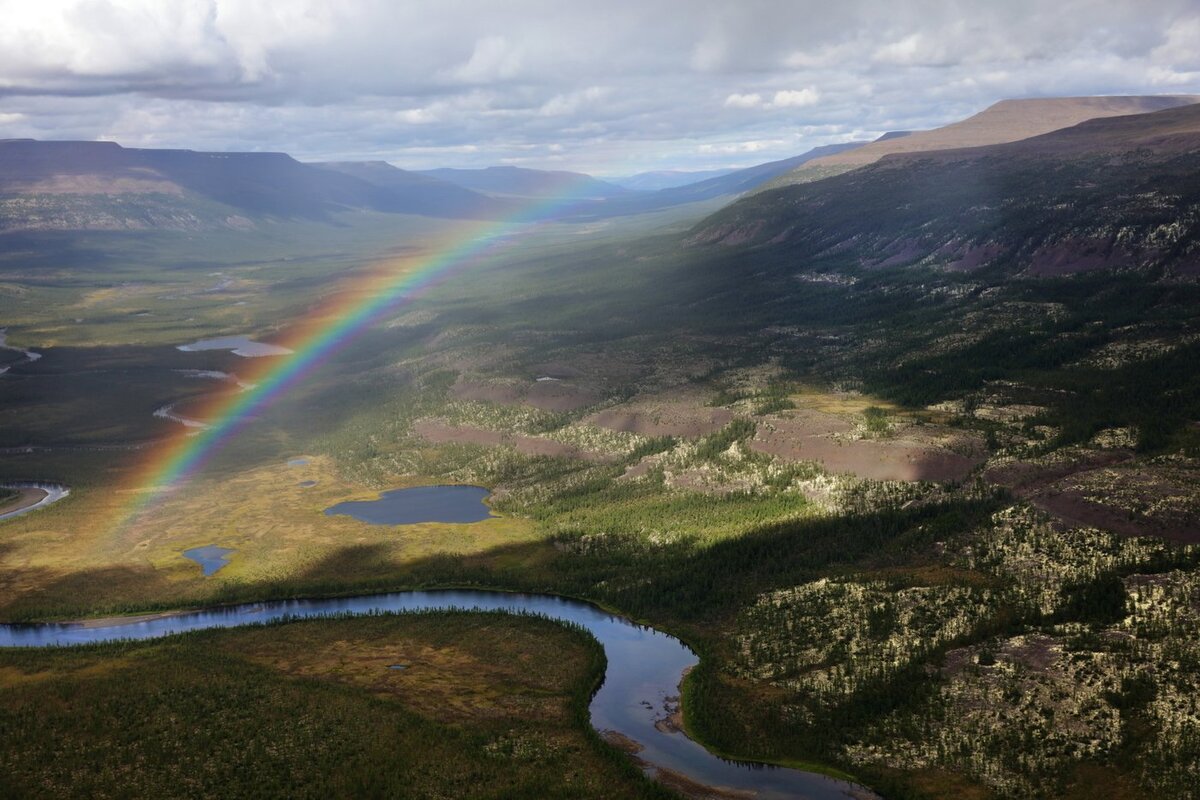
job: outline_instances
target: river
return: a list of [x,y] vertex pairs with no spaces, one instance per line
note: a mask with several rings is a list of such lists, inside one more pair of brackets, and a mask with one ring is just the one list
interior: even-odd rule
[[634,756],[650,777],[682,776],[688,780],[738,796],[774,800],[795,799],[824,800],[877,797],[865,788],[816,773],[726,760],[712,754],[675,728],[668,719],[678,706],[679,686],[683,674],[698,662],[696,655],[676,638],[585,603],[555,596],[469,590],[433,590],[390,593],[357,597],[263,602],[136,618],[60,623],[0,625],[0,647],[74,645],[129,639],[147,639],[190,631],[319,616],[461,608],[536,614],[584,626],[603,646],[608,662],[604,682],[590,703],[591,723],[603,736],[635,742],[639,748]]

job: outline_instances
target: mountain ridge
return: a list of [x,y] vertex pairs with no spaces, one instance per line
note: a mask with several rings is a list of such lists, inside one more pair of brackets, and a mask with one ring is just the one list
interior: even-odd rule
[[1200,95],[1131,95],[1082,97],[1003,99],[966,118],[931,130],[911,132],[903,136],[886,135],[849,153],[840,153],[814,160],[760,187],[764,191],[818,179],[870,164],[888,155],[976,147],[1022,140],[1072,126],[1090,119],[1150,112],[1200,102]]
[[919,264],[966,271],[994,266],[1034,276],[1067,274],[1105,268],[1161,270],[1180,276],[1200,276],[1200,105],[1190,104],[1145,114],[1094,119],[1030,139],[984,147],[889,155],[876,163],[823,180],[755,193],[715,213],[691,230],[686,242],[693,246],[717,244],[785,252],[819,267],[894,267]]

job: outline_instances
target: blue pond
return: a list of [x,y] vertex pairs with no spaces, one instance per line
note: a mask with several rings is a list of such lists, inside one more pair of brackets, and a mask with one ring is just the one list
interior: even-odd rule
[[490,493],[486,488],[473,486],[424,486],[388,491],[381,494],[376,501],[350,501],[339,503],[325,510],[326,515],[347,515],[369,524],[396,525],[426,522],[467,523],[485,520],[492,516],[490,509],[484,502]]
[[183,551],[184,556],[200,565],[204,576],[211,576],[228,564],[230,555],[235,551],[229,548],[225,548],[214,545],[209,545]]

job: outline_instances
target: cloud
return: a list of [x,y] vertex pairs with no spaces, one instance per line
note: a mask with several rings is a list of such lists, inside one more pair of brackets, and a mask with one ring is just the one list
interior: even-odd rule
[[450,72],[453,77],[465,83],[487,83],[514,78],[519,72],[521,64],[521,55],[519,49],[515,48],[502,36],[487,36],[478,40],[468,61]]
[[801,90],[779,90],[774,95],[770,107],[775,108],[799,108],[814,105],[819,101],[820,97],[819,93],[815,88],[809,87]]
[[751,93],[741,94],[735,93],[727,96],[724,102],[724,106],[728,108],[734,108],[745,109],[758,108],[763,105],[763,100],[761,95],[757,93]]
[[386,158],[402,166],[479,165],[509,160],[535,165],[543,162],[612,174],[654,168],[732,166],[794,155],[812,146],[899,129],[927,128],[969,115],[1004,97],[1062,94],[1200,93],[1200,9],[1194,1],[1010,0],[968,5],[956,0],[793,0],[615,0],[602,4],[566,4],[542,0],[445,0],[437,5],[367,0],[0,0],[0,137],[79,138],[113,137],[130,145],[289,151],[302,158]]

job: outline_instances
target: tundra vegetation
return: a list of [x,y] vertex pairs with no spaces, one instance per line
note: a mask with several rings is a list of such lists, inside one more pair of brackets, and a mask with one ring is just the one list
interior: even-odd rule
[[[683,637],[703,658],[682,687],[687,731],[727,756],[841,769],[892,797],[1197,797],[1200,558],[1200,286],[1171,273],[1108,270],[1028,276],[1003,263],[955,271],[934,263],[882,270],[835,252],[813,265],[787,250],[687,246],[688,226],[671,217],[598,226],[556,225],[391,313],[256,417],[185,486],[128,523],[115,524],[138,496],[137,469],[179,426],[152,413],[167,402],[192,406],[237,386],[183,370],[236,375],[248,362],[224,351],[181,353],[173,346],[214,334],[278,335],[347,277],[378,263],[399,238],[421,247],[419,223],[361,215],[317,238],[310,225],[216,234],[199,243],[182,234],[43,236],[0,264],[0,303],[11,341],[45,353],[0,378],[0,479],[54,479],[74,487],[69,500],[0,527],[0,612],[8,621],[64,618],[242,600],[449,585],[560,593],[590,599]],[[145,793],[186,796],[305,785],[324,797],[418,786],[421,796],[569,796],[658,796],[613,750],[590,735],[581,709],[601,667],[586,637],[541,621],[448,614],[433,618],[317,621],[82,650],[0,653],[1,778],[14,793],[116,795],[134,779]],[[388,488],[434,482],[475,483],[492,489],[497,518],[468,525],[369,526],[321,509]],[[367,677],[360,661],[384,656],[376,636],[428,655],[434,670]],[[228,568],[206,579],[181,551],[210,543],[235,549]]]

